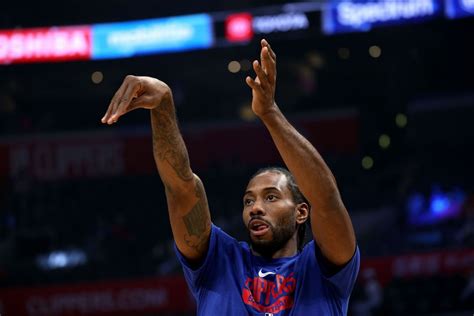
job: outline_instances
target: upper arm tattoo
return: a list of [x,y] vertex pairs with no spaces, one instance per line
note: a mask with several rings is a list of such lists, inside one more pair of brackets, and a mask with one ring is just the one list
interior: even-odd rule
[[195,193],[198,200],[189,212],[183,216],[183,219],[187,232],[184,237],[186,244],[190,247],[194,249],[199,253],[203,252],[207,246],[208,236],[206,233],[209,229],[210,225],[210,221],[207,201],[202,182],[196,177]]

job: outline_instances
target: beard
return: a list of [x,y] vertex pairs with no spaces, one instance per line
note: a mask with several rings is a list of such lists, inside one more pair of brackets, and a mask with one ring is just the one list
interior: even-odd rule
[[292,217],[283,218],[279,220],[275,226],[268,223],[272,238],[271,240],[253,240],[249,232],[250,245],[252,249],[263,257],[271,257],[277,251],[284,247],[287,243],[293,236],[297,229],[297,225],[294,219],[294,216],[290,216]]

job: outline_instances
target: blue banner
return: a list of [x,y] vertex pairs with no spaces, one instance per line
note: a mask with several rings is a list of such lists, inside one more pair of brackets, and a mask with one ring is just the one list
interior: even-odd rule
[[365,32],[370,30],[374,27],[386,25],[397,25],[409,22],[421,21],[433,18],[442,14],[442,9],[441,0],[331,0],[327,5],[323,12],[323,33],[330,34],[352,32]]
[[101,24],[96,24],[92,26],[92,59],[121,58],[165,52],[173,52],[197,49],[204,49],[212,46],[214,41],[214,36],[211,17],[207,14],[198,14],[194,15],[125,22]]
[[445,11],[447,17],[451,19],[466,17],[470,16],[474,16],[474,0],[446,0]]

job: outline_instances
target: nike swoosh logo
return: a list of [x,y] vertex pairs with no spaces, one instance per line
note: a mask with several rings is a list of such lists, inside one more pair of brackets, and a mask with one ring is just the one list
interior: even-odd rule
[[262,278],[263,278],[269,275],[273,275],[277,273],[274,272],[270,272],[272,271],[266,272],[262,272],[262,269],[260,269],[258,273],[258,276]]

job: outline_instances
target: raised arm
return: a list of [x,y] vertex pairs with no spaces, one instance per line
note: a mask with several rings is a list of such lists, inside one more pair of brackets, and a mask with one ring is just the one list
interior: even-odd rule
[[170,221],[175,242],[181,253],[191,262],[198,263],[204,256],[208,248],[210,236],[210,213],[204,187],[201,181],[191,170],[187,150],[178,127],[171,89],[163,82],[154,78],[148,77],[127,76],[119,89],[115,94],[106,113],[101,121],[109,125],[117,122],[120,117],[132,110],[142,108],[150,110],[153,139],[153,152],[158,171],[165,188]]
[[354,232],[349,215],[342,201],[334,176],[314,146],[297,131],[287,120],[280,110],[274,100],[276,81],[276,56],[267,42],[262,40],[260,63],[256,60],[252,63],[257,76],[255,80],[250,77],[246,77],[246,82],[252,89],[253,98],[252,103],[252,108],[254,112],[262,121],[270,133],[273,140],[288,169],[292,172],[301,191],[311,204],[311,225],[313,236],[325,258],[333,264],[339,266],[348,262],[354,254],[356,245]]

